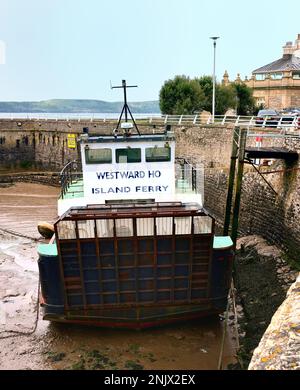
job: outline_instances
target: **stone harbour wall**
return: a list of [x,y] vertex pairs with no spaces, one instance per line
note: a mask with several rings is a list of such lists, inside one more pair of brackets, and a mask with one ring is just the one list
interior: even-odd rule
[[300,274],[295,282],[290,288],[287,294],[287,298],[281,305],[274,315],[271,322],[254,353],[248,369],[251,370],[300,370]]
[[[46,170],[55,170],[59,171],[65,166],[67,162],[77,159],[78,155],[77,149],[68,148],[68,134],[75,134],[76,136],[82,133],[84,127],[88,127],[90,135],[105,134],[112,134],[113,129],[117,126],[117,121],[106,121],[98,120],[94,121],[58,120],[16,120],[0,119],[0,170],[27,168],[34,168]],[[141,132],[149,131],[149,126],[142,123],[139,127]],[[160,131],[163,127],[157,126],[150,126],[151,133],[154,127]]]
[[271,245],[260,236],[256,235],[240,237],[237,242],[237,248],[235,260],[234,281],[235,287],[238,292],[237,297],[237,305],[241,305],[243,314],[239,316],[238,325],[240,337],[239,342],[240,347],[238,353],[239,362],[243,368],[248,367],[254,351],[258,346],[268,326],[274,318],[274,314],[278,308],[285,300],[287,292],[298,276],[298,272],[287,262],[285,254],[276,245]]
[[41,168],[47,170],[61,170],[66,163],[77,158],[77,150],[68,148],[68,134],[81,134],[83,127],[89,127],[91,133],[104,134],[111,133],[112,123],[99,121],[95,122],[85,121],[86,122],[72,121],[61,121],[49,120],[45,121],[31,120],[10,120],[0,119],[0,171],[5,169],[26,168]]
[[[249,165],[245,165],[242,189],[239,228],[241,235],[260,235],[271,243],[279,246],[291,257],[300,262],[300,226],[299,222],[300,212],[300,160],[293,165],[288,165],[282,160],[273,160],[269,166],[262,166],[259,168],[276,193],[268,186],[257,172]],[[176,129],[177,143],[177,154],[204,163],[205,167],[204,205],[216,219],[218,227],[222,227],[224,220],[232,141],[232,129],[221,127],[212,128],[190,128]],[[277,138],[279,139],[263,138],[262,147],[280,147],[296,151],[300,154],[300,139],[291,139]],[[255,137],[248,137],[246,146],[255,146]],[[265,172],[278,171],[269,175]]]

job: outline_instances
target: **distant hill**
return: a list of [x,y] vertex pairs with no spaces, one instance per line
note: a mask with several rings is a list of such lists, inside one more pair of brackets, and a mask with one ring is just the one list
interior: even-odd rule
[[[123,102],[108,102],[99,100],[79,99],[50,99],[52,100],[47,100],[35,102],[0,102],[0,112],[15,112],[23,113],[21,112],[36,113],[109,113],[117,113],[122,110]],[[128,104],[132,112],[137,113],[160,113],[159,105],[159,101],[147,101],[143,102],[132,102]]]

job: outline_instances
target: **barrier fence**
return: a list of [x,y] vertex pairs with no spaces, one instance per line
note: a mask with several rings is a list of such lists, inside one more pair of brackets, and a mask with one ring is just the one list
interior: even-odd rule
[[[217,115],[213,116],[205,113],[190,115],[172,115],[150,114],[134,114],[135,119],[138,123],[147,124],[154,126],[156,125],[193,126],[215,125],[220,126],[232,126],[245,127],[249,129],[248,136],[256,135],[256,130],[266,130],[269,135],[286,136],[300,136],[300,116],[296,115],[285,115],[273,117],[268,117],[260,118],[256,116],[226,115]],[[119,118],[119,114],[115,113],[104,114],[104,113],[23,113],[0,113],[0,119],[12,120],[53,121],[102,122],[114,122]]]

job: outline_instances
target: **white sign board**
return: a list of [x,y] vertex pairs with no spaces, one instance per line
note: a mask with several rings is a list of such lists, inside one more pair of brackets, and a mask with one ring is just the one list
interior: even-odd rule
[[150,146],[138,143],[133,147],[141,147],[142,153],[141,163],[116,163],[114,157],[115,149],[126,148],[126,145],[117,144],[90,144],[89,149],[103,147],[112,149],[113,162],[109,164],[86,164],[84,152],[82,148],[82,155],[84,187],[84,194],[88,204],[92,204],[105,203],[105,200],[122,199],[155,199],[155,201],[167,201],[171,199],[175,192],[175,181],[174,160],[173,149],[171,153],[171,161],[163,162],[145,162],[145,146]]

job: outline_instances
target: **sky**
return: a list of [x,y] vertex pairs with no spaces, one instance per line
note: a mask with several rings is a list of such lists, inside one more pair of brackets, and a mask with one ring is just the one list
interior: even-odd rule
[[282,57],[282,47],[286,41],[294,41],[300,32],[299,11],[299,0],[286,0],[282,7],[275,0],[217,0],[211,1],[195,0],[0,0],[0,101],[26,101],[50,99],[94,99],[110,101],[122,101],[122,90],[110,90],[110,83],[120,86],[122,78],[139,87],[128,90],[128,101],[157,100],[162,84],[176,75],[185,75],[192,78],[213,74],[213,44],[210,36],[219,36],[216,49],[216,78],[220,81],[226,69],[231,79],[235,79],[237,74],[250,77],[253,70]]

